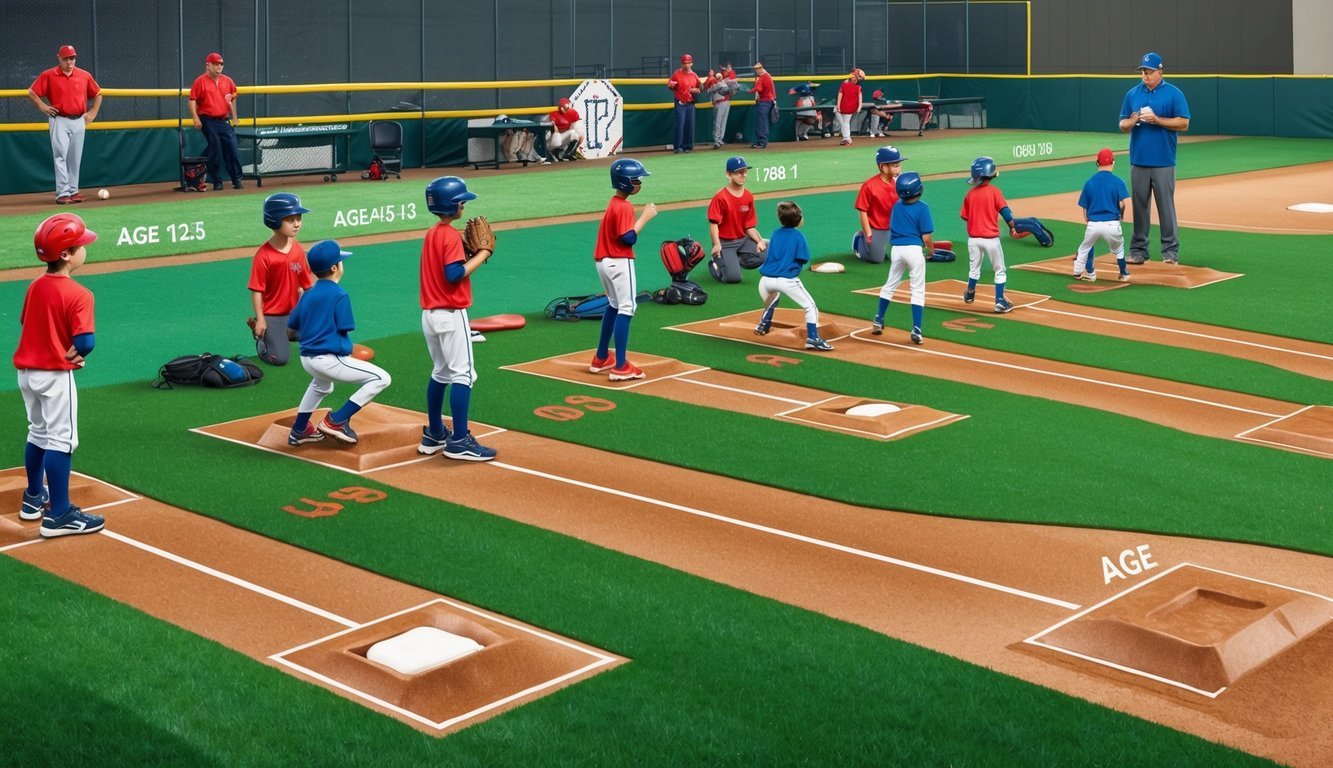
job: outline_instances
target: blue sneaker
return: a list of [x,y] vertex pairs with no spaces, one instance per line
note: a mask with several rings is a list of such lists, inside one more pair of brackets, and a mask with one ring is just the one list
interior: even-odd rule
[[451,435],[446,441],[444,449],[444,457],[451,459],[469,461],[490,461],[497,457],[497,450],[484,447],[479,444],[469,431],[461,437]]
[[417,449],[419,454],[426,455],[432,455],[440,452],[445,449],[450,434],[447,428],[439,436],[430,432],[429,426],[423,426],[422,431],[422,439]]
[[57,517],[46,516],[43,520],[40,530],[40,536],[44,538],[95,533],[103,529],[105,521],[103,517],[85,513],[77,507],[71,505],[63,516]]
[[913,328],[910,334],[910,338],[913,343],[919,345],[923,343],[923,336],[920,327],[913,327]]
[[872,318],[871,331],[872,335],[881,335],[884,329],[883,318],[879,317]]
[[304,431],[298,431],[294,428],[290,431],[288,441],[290,446],[294,447],[304,444],[322,441],[325,435],[316,429],[315,425],[307,423],[306,427]]
[[1014,309],[1014,305],[1006,299],[998,299],[994,306],[994,312],[1000,314],[1009,313]]
[[358,438],[355,432],[350,426],[350,421],[345,423],[339,424],[332,420],[330,413],[321,421],[317,427],[318,431],[337,440],[347,444],[357,444]]
[[34,521],[42,519],[49,510],[49,491],[44,487],[38,496],[31,496],[24,490],[22,496],[22,502],[19,514],[20,519],[26,521]]
[[832,351],[834,347],[821,337],[817,337],[808,338],[805,342],[805,347],[807,350],[822,351]]

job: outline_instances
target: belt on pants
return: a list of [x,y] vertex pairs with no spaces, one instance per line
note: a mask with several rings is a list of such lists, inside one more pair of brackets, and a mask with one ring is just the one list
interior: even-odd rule
[[83,117],[85,113],[81,113],[77,115],[73,115],[59,114],[56,116],[68,119],[79,119]]

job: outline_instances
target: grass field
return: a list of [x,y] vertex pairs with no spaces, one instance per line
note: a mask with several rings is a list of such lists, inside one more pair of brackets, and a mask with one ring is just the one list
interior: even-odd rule
[[[79,375],[81,440],[74,469],[153,498],[561,633],[630,658],[631,663],[439,741],[242,655],[7,557],[0,557],[5,625],[0,632],[0,705],[15,715],[0,737],[10,764],[387,765],[1259,765],[1268,761],[839,621],[550,532],[399,490],[377,506],[315,521],[281,513],[283,504],[348,483],[339,471],[273,457],[186,431],[191,428],[293,407],[309,378],[296,366],[271,370],[257,387],[229,391],[155,390],[147,383],[167,358],[192,352],[247,353],[246,258],[80,277],[98,296],[98,348]],[[596,291],[590,255],[596,220],[501,232],[497,256],[473,277],[477,315],[524,312],[528,329],[493,334],[479,347],[472,418],[511,429],[866,506],[957,517],[1143,531],[1262,544],[1333,557],[1333,478],[1327,459],[1200,437],[1108,412],[817,357],[761,375],[822,390],[919,403],[971,417],[950,427],[882,443],[656,398],[623,393],[609,417],[554,423],[533,410],[587,390],[498,368],[595,345],[596,324],[548,322],[540,312],[550,298]],[[1064,277],[1012,270],[1009,285],[1071,301],[1333,344],[1328,301],[1310,284],[1326,274],[1331,237],[1236,234],[1185,229],[1181,258],[1246,277],[1190,291],[1143,286],[1097,294],[1072,293]],[[1333,404],[1333,383],[1217,355],[1006,322],[968,338],[943,327],[961,314],[927,308],[925,336],[1309,404]],[[768,167],[800,166],[798,178],[751,185],[757,193],[786,190],[806,211],[805,231],[817,259],[847,261],[847,273],[804,278],[822,311],[868,318],[874,300],[851,291],[881,285],[885,270],[846,257],[855,222],[852,191],[812,192],[809,188],[856,183],[873,173],[872,147],[853,150],[765,154]],[[379,401],[420,411],[429,361],[420,338],[416,294],[419,239],[356,248],[345,279],[360,325],[353,339],[372,345],[395,381]],[[977,154],[996,155],[1008,199],[1067,191],[1073,204],[1092,163],[1024,169],[1003,160],[1014,144],[1051,139],[1059,157],[1089,157],[1100,145],[1123,149],[1123,136],[997,133],[902,143],[911,170],[957,175],[926,182],[940,237],[966,241],[955,216],[965,189],[961,172]],[[753,376],[742,360],[753,347],[666,330],[682,322],[758,308],[752,273],[741,286],[718,286],[698,270],[709,303],[700,307],[644,305],[633,326],[632,348]],[[604,165],[580,164],[538,176],[498,175],[479,180],[470,212],[506,221],[600,210],[608,194]],[[645,200],[699,202],[655,218],[638,249],[641,288],[667,284],[653,246],[662,239],[707,235],[702,208],[721,181],[721,153],[649,158]],[[1182,147],[1181,179],[1328,159],[1333,141],[1230,139]],[[420,188],[366,182],[311,189],[305,242],[338,235],[327,212],[420,199]],[[257,244],[260,193],[188,201],[228,224],[204,241],[206,249]],[[87,211],[91,226],[107,235],[128,219],[175,221],[183,202]],[[0,384],[0,417],[14,466],[22,464],[23,407],[13,380]],[[38,216],[0,216],[6,266],[32,264],[27,244]],[[1010,265],[1050,258],[1080,236],[1081,226],[1051,221],[1058,252],[1005,240]],[[0,282],[0,310],[12,350],[25,281]],[[137,258],[169,251],[98,242],[89,258]],[[965,259],[928,268],[929,280],[966,277]],[[761,231],[775,227],[774,199],[759,203]],[[888,324],[902,326],[907,309],[895,304]]]

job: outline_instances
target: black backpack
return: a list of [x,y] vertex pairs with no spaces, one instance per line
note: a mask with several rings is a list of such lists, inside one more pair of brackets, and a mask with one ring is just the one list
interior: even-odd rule
[[152,383],[152,387],[160,389],[173,389],[176,384],[201,386],[211,388],[228,388],[246,386],[256,383],[263,378],[263,371],[246,357],[239,355],[229,358],[208,353],[197,355],[187,355],[174,358],[161,367],[157,378]]

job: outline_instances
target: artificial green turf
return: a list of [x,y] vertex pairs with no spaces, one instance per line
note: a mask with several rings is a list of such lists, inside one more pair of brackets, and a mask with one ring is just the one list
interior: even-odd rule
[[[284,514],[281,507],[352,483],[347,475],[187,432],[187,428],[288,408],[298,401],[307,379],[296,366],[273,370],[256,388],[157,392],[145,384],[164,359],[185,352],[246,350],[247,260],[82,277],[98,295],[98,349],[80,374],[82,441],[74,468],[143,493],[631,656],[633,663],[440,742],[127,608],[0,557],[6,625],[0,633],[8,710],[61,710],[77,722],[59,743],[26,720],[0,737],[18,764],[45,763],[62,746],[86,763],[591,764],[1133,764],[1149,753],[1186,765],[1258,764],[1258,760],[856,628],[536,529],[390,488],[388,500],[315,521]],[[697,272],[711,298],[703,308],[644,306],[633,326],[632,348],[742,373],[848,394],[916,402],[970,416],[959,423],[888,444],[631,393],[613,393],[500,370],[498,366],[592,347],[596,323],[553,323],[536,314],[549,297],[598,290],[590,258],[595,222],[502,232],[500,254],[474,278],[478,314],[525,311],[533,328],[494,335],[476,349],[481,371],[471,415],[478,421],[865,505],[964,517],[1061,523],[1234,539],[1333,555],[1328,460],[1186,434],[1107,412],[800,354],[801,364],[779,370],[745,362],[756,346],[662,330],[662,326],[758,308],[752,272],[740,286],[719,286]],[[1011,270],[1013,287],[1084,303],[1333,342],[1324,302],[1309,286],[1328,251],[1328,237],[1257,237],[1185,230],[1184,261],[1247,273],[1242,279],[1190,291],[1141,286],[1095,295],[1071,293],[1059,276]],[[950,334],[941,324],[956,314],[927,309],[927,339],[940,338],[1312,403],[1333,403],[1328,382],[1216,356],[999,320],[987,335]],[[357,248],[346,279],[360,323],[355,339],[372,343],[396,380],[380,401],[420,410],[428,361],[417,328],[415,241]],[[825,312],[862,316],[875,300],[849,291],[882,283],[885,268],[855,263],[845,255],[855,223],[851,193],[793,193],[807,211],[806,232],[818,257],[847,262],[845,275],[809,275],[807,284]],[[666,284],[652,245],[662,238],[703,234],[701,206],[659,215],[639,245],[641,288]],[[1002,162],[1005,194],[1075,193],[1090,168],[1011,169]],[[573,394],[612,397],[616,410],[556,424],[532,413]],[[95,655],[70,667],[30,649],[84,643],[90,626],[106,628],[98,649],[122,662],[112,667]],[[956,216],[964,185],[950,179],[930,181],[927,194],[941,229]],[[9,382],[0,393],[0,426],[12,437],[23,434],[23,407]],[[1181,176],[1197,161],[1230,172],[1221,143],[1183,147]],[[0,284],[0,309],[14,335],[23,283]],[[1011,264],[1059,255],[1026,242],[1004,241]],[[1278,141],[1266,158],[1280,164],[1324,144]],[[1054,221],[1058,242],[1069,251],[1083,228]],[[576,180],[605,170],[575,165],[550,178]],[[957,263],[929,267],[930,280],[963,274]],[[771,200],[760,204],[760,229],[774,227]],[[901,326],[907,308],[894,306],[890,323]],[[141,730],[158,745],[130,743]]]

